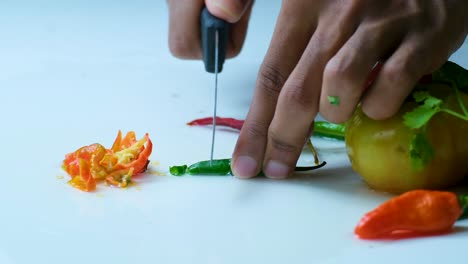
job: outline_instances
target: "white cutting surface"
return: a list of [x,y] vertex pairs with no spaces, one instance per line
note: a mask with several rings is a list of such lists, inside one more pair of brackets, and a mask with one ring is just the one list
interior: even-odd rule
[[[139,185],[125,190],[101,187],[94,193],[83,193],[67,185],[60,167],[64,154],[84,145],[99,142],[109,147],[119,129],[136,131],[139,137],[148,131],[155,144],[152,160],[160,163],[151,165],[151,171],[167,172],[169,165],[188,163],[209,158],[211,128],[191,128],[184,125],[191,119],[211,115],[213,76],[204,72],[202,62],[176,60],[169,54],[167,44],[167,13],[165,0],[146,1],[49,1],[1,0],[0,5],[0,72],[1,170],[0,263],[289,263],[459,263],[463,261],[468,240],[468,222],[458,222],[456,232],[447,236],[399,241],[361,241],[354,237],[353,229],[360,216],[390,196],[369,190],[351,170],[344,153],[324,151],[322,157],[329,162],[329,166],[309,176],[280,181],[265,179],[242,180],[231,177],[180,177],[148,175],[139,180]],[[244,50],[239,57],[226,63],[225,70],[220,76],[219,115],[243,118],[248,110],[257,71],[267,47],[281,1],[258,0],[256,4]],[[230,158],[238,133],[221,129],[217,135],[215,158]],[[468,68],[468,47],[466,43],[452,58]],[[318,142],[319,147],[326,148],[332,143]]]

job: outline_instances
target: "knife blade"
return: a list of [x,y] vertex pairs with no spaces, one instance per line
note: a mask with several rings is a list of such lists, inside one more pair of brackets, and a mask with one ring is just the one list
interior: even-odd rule
[[200,20],[201,28],[201,38],[203,61],[205,66],[205,70],[210,73],[214,73],[214,87],[213,110],[213,122],[211,143],[210,156],[210,165],[213,159],[214,153],[216,127],[217,106],[218,88],[218,74],[222,71],[224,62],[226,57],[227,45],[229,30],[229,23],[212,15],[206,7],[202,11]]

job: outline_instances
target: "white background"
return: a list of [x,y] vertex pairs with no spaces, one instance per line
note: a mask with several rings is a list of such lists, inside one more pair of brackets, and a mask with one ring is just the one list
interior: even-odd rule
[[[195,118],[211,115],[213,76],[205,72],[200,61],[182,61],[171,57],[167,45],[167,13],[165,0],[144,1],[13,1],[1,0],[0,5],[0,135],[1,142],[0,171],[1,182],[0,199],[0,263],[328,263],[453,263],[463,261],[468,240],[468,222],[459,222],[454,233],[446,236],[398,241],[362,241],[354,237],[353,230],[360,216],[391,196],[371,191],[350,168],[345,153],[327,150],[333,143],[317,141],[329,166],[310,175],[279,181],[264,179],[242,180],[232,177],[185,177],[157,176],[157,172],[165,173],[170,165],[196,162],[209,158],[211,128],[188,128],[185,123]],[[138,180],[138,185],[125,190],[101,187],[94,193],[83,193],[66,185],[67,177],[60,167],[64,155],[83,145],[99,142],[109,147],[119,129],[136,131],[139,137],[148,131],[155,145],[152,157],[151,173]],[[238,58],[226,62],[224,72],[220,75],[219,115],[244,118],[248,109],[258,68],[267,48],[281,1],[258,0],[255,6],[244,50]],[[238,134],[228,130],[220,130],[217,135],[215,158],[230,157]],[[451,59],[468,68],[468,48],[466,43]],[[311,162],[306,155],[302,162]]]

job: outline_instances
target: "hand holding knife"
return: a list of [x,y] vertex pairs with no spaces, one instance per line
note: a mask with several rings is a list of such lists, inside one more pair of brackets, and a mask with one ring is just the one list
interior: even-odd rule
[[201,32],[201,38],[203,61],[207,72],[215,74],[214,95],[213,125],[211,148],[210,165],[213,159],[214,148],[216,128],[217,98],[218,75],[222,70],[226,55],[229,32],[229,23],[214,16],[210,13],[206,7],[202,11],[200,20]]

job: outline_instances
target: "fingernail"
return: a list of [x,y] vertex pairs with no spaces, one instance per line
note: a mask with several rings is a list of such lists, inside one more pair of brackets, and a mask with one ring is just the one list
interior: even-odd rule
[[215,0],[211,2],[213,3],[212,4],[224,13],[227,17],[226,19],[230,21],[233,20],[237,20],[239,17],[241,15],[236,12],[238,10],[233,10],[232,6],[230,6],[226,5],[225,1],[219,0]]
[[289,167],[283,163],[273,160],[269,160],[264,170],[265,175],[270,178],[279,179],[285,178],[288,176],[289,172]]
[[257,169],[257,164],[256,160],[251,157],[247,156],[239,156],[235,161],[235,163],[233,167],[233,172],[235,176],[242,178],[247,178],[255,176]]

